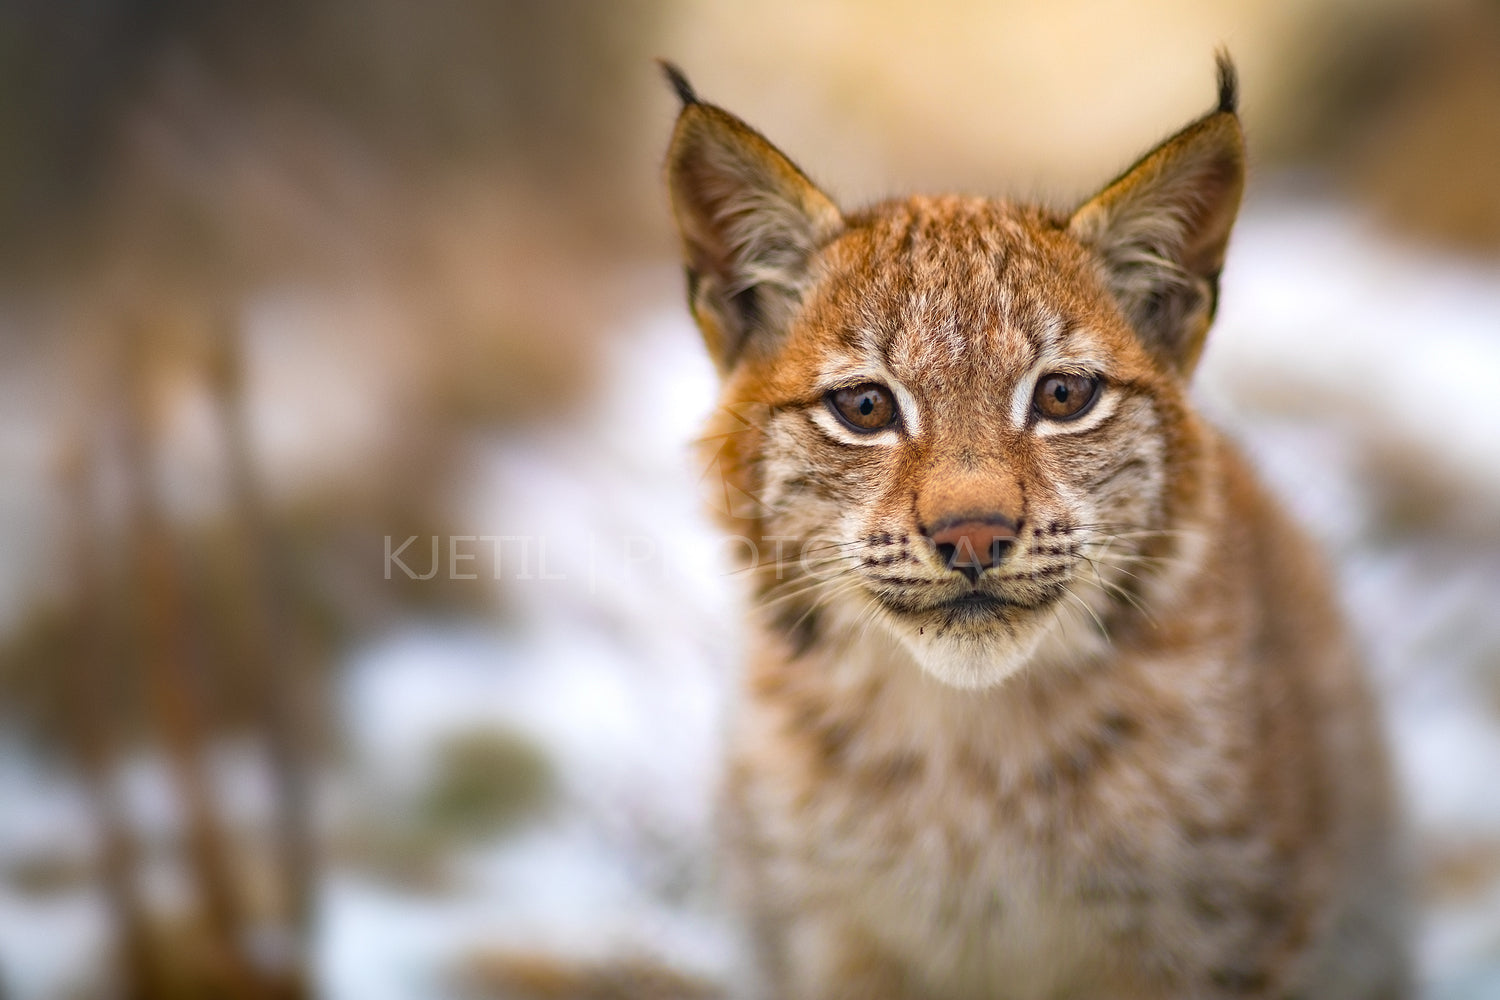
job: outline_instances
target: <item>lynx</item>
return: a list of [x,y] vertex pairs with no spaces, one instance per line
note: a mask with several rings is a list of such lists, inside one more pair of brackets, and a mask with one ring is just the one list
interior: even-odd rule
[[1268,497],[1235,447],[1196,413],[1187,388],[1216,308],[1219,274],[1243,189],[1245,158],[1232,63],[1219,57],[1217,104],[1070,213],[983,197],[909,197],[846,212],[753,128],[697,96],[678,69],[663,65],[682,102],[666,163],[671,203],[684,254],[691,310],[722,379],[722,399],[705,435],[733,503],[721,515],[729,531],[753,542],[751,640],[729,749],[722,815],[733,877],[754,943],[760,995],[799,1000],[929,998],[1396,998],[1408,995],[1397,821],[1375,708],[1313,546]]

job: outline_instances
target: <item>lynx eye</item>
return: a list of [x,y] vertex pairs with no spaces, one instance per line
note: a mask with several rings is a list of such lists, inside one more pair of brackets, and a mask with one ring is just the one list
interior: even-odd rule
[[1096,377],[1074,373],[1060,372],[1044,376],[1038,383],[1033,396],[1033,408],[1040,417],[1052,420],[1069,420],[1080,416],[1087,411],[1099,394],[1100,381]]
[[869,433],[890,427],[897,422],[897,411],[892,393],[888,388],[877,383],[863,383],[858,385],[832,391],[826,397],[828,404],[847,425],[858,432]]

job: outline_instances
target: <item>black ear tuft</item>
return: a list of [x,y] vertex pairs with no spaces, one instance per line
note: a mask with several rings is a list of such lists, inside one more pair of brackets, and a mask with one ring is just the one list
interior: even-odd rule
[[685,106],[694,105],[700,103],[699,99],[683,72],[675,64],[663,59],[658,59],[657,62],[676,94]]
[[1226,49],[1221,48],[1215,53],[1218,79],[1218,112],[1233,114],[1237,113],[1239,88],[1237,71]]

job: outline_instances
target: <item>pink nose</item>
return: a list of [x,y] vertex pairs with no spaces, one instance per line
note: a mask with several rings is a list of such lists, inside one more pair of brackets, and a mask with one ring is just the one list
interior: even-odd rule
[[1014,521],[1000,515],[980,517],[942,522],[927,534],[945,565],[962,573],[973,582],[983,570],[999,564],[1017,537],[1017,527]]

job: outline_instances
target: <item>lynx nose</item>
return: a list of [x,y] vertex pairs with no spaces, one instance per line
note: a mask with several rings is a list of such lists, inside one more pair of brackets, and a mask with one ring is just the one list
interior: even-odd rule
[[1017,524],[1000,514],[981,517],[971,517],[943,522],[927,532],[927,536],[934,544],[938,554],[947,568],[957,570],[974,583],[983,570],[999,564],[1017,537]]

